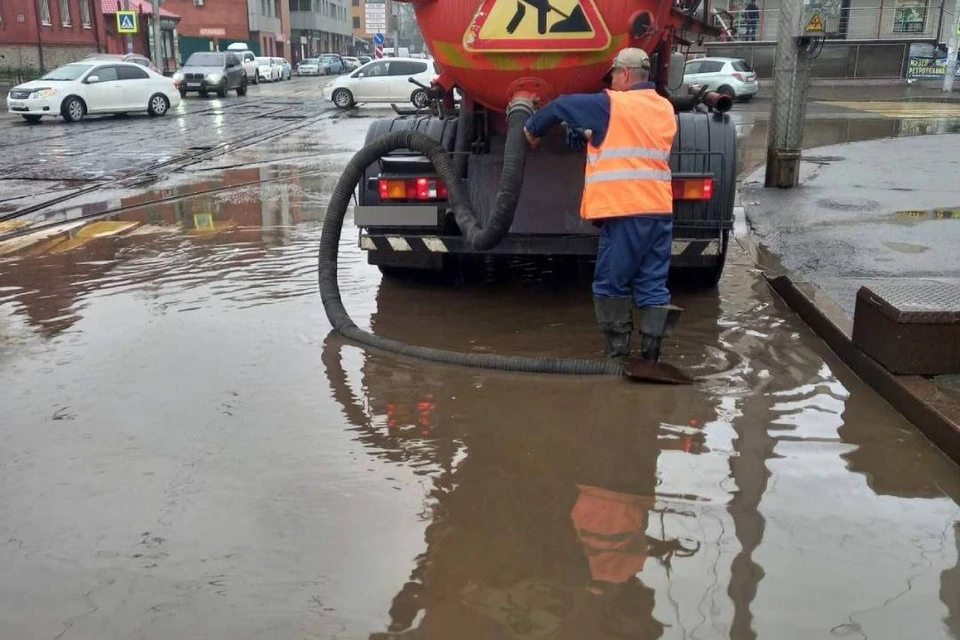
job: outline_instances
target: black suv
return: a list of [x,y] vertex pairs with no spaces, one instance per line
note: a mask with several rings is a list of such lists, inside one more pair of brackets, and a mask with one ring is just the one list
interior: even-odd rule
[[195,52],[188,59],[183,67],[174,77],[181,95],[185,97],[188,92],[195,91],[204,97],[210,92],[216,92],[221,99],[227,96],[228,91],[235,89],[238,96],[244,96],[247,91],[247,77],[240,56],[232,52]]

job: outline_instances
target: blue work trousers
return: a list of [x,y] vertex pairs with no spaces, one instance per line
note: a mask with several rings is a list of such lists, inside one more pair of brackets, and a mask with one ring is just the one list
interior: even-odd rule
[[602,225],[593,284],[593,295],[598,298],[620,298],[632,296],[635,308],[670,304],[670,294],[666,285],[670,262],[672,239],[672,216],[637,215],[633,216],[605,219]]

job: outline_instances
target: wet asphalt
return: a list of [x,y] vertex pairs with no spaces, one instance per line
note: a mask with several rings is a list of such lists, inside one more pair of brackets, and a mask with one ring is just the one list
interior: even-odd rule
[[[766,287],[742,236],[715,292],[676,288],[676,302],[687,309],[663,357],[703,380],[693,387],[642,386],[614,380],[505,374],[432,365],[360,349],[331,334],[316,289],[316,249],[324,210],[340,170],[383,108],[334,113],[307,79],[252,90],[247,99],[191,100],[173,116],[31,126],[0,116],[6,152],[0,172],[0,213],[22,210],[34,226],[75,219],[74,233],[11,245],[12,226],[0,238],[0,619],[1,638],[662,638],[960,638],[960,476],[958,469],[840,362]],[[597,355],[601,346],[591,313],[588,275],[562,265],[518,261],[504,276],[456,286],[385,281],[356,247],[355,229],[342,236],[340,280],[344,301],[358,324],[386,337],[460,350],[537,355]],[[867,103],[855,106],[810,105],[809,145],[957,130],[960,116],[920,104],[893,117]],[[768,102],[736,106],[743,172],[762,161]],[[114,227],[82,234],[89,216],[108,210]],[[281,103],[288,121],[263,115]],[[78,197],[44,207],[43,203],[75,191]]]

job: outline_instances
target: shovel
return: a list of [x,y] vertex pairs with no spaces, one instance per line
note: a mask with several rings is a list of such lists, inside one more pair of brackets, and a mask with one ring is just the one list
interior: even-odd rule
[[674,366],[664,362],[653,361],[635,357],[629,357],[623,360],[624,375],[633,380],[641,382],[648,382],[668,384],[694,384],[696,381]]

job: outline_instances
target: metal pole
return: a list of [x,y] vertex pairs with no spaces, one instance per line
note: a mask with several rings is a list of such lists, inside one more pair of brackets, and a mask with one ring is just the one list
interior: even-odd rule
[[798,184],[807,96],[810,77],[811,59],[806,49],[812,43],[810,38],[797,39],[794,34],[799,32],[802,0],[784,0],[779,18],[774,70],[774,96],[771,112],[765,182],[766,187],[792,188]]
[[960,38],[958,38],[958,32],[960,32],[960,0],[956,0],[953,15],[954,20],[952,24],[950,36],[948,42],[948,49],[946,69],[942,89],[945,92],[952,92],[953,88],[954,78],[957,69],[958,49],[958,45],[960,45]]
[[394,56],[399,57],[400,26],[400,6],[396,0],[391,1],[391,13],[393,14],[395,31],[394,38]]
[[[134,52],[133,38],[131,34],[126,34],[125,37],[127,53],[130,54]],[[127,11],[130,9],[130,4],[129,0],[124,0],[124,10]]]
[[165,69],[165,64],[163,56],[162,35],[160,11],[160,7],[159,0],[152,0],[152,7],[153,21],[152,25],[154,38],[154,50],[153,55],[154,59],[154,63],[162,73]]

